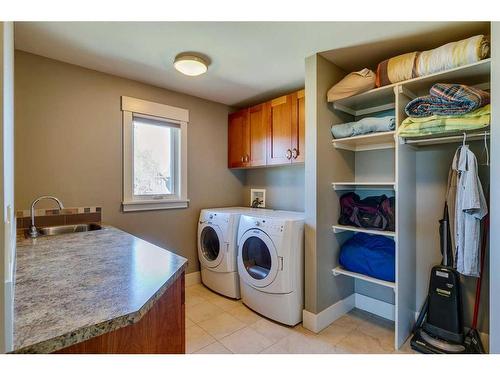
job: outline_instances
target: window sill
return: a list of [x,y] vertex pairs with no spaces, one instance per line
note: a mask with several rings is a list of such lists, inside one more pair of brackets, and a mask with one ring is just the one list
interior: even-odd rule
[[133,201],[129,202],[122,202],[123,211],[126,212],[143,211],[154,210],[173,209],[188,208],[189,204],[189,199],[181,199],[179,200],[165,200],[161,201],[155,200]]

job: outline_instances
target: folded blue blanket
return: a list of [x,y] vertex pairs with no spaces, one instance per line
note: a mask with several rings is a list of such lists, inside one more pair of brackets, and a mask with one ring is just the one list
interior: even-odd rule
[[442,115],[446,116],[453,115],[463,115],[490,103],[490,94],[483,90],[460,84],[453,84],[437,83],[432,86],[429,95],[418,97],[409,102],[405,108],[406,114],[411,117],[426,117],[434,115]]
[[379,279],[392,282],[395,282],[395,244],[394,240],[383,236],[375,235],[371,235],[363,233],[357,233],[344,243],[340,252],[339,263],[346,269],[350,271],[359,273]]
[[367,117],[355,122],[351,122],[342,124],[334,125],[331,127],[331,131],[334,138],[339,139],[376,132],[380,132],[391,131],[395,129],[395,116],[385,116],[383,117]]

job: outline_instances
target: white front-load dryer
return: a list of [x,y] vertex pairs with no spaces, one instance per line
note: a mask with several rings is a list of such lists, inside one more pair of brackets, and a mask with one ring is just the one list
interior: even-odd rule
[[228,207],[224,208],[213,208],[201,210],[199,219],[197,240],[198,256],[201,268],[201,279],[203,284],[212,290],[227,297],[238,299],[240,298],[240,291],[239,280],[236,261],[237,251],[237,237],[239,221],[241,214],[246,213],[256,213],[272,212],[272,210],[265,210],[240,207]]
[[238,253],[237,262],[240,281],[240,287],[243,303],[255,311],[271,319],[287,325],[296,325],[302,321],[304,272],[303,230],[304,224],[302,213],[283,211],[276,211],[260,215],[241,215],[238,233]]

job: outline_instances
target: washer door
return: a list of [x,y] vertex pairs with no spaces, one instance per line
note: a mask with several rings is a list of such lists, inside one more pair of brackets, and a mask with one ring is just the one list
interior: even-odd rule
[[210,268],[217,267],[221,262],[223,258],[224,251],[223,250],[223,239],[221,231],[219,227],[215,225],[205,224],[200,227],[199,236],[198,251],[200,262],[204,265]]
[[270,285],[276,277],[279,266],[279,260],[274,244],[268,235],[263,231],[256,229],[252,229],[244,233],[239,243],[238,252],[238,267],[240,276],[249,284],[261,288]]

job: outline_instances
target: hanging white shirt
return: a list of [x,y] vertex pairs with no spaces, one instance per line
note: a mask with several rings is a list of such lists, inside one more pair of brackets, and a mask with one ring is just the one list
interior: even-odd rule
[[487,206],[482,187],[478,175],[478,169],[477,160],[473,152],[465,145],[458,149],[453,160],[453,168],[457,170],[458,176],[455,209],[455,255],[457,271],[464,275],[479,277],[479,272],[480,221],[487,213]]

